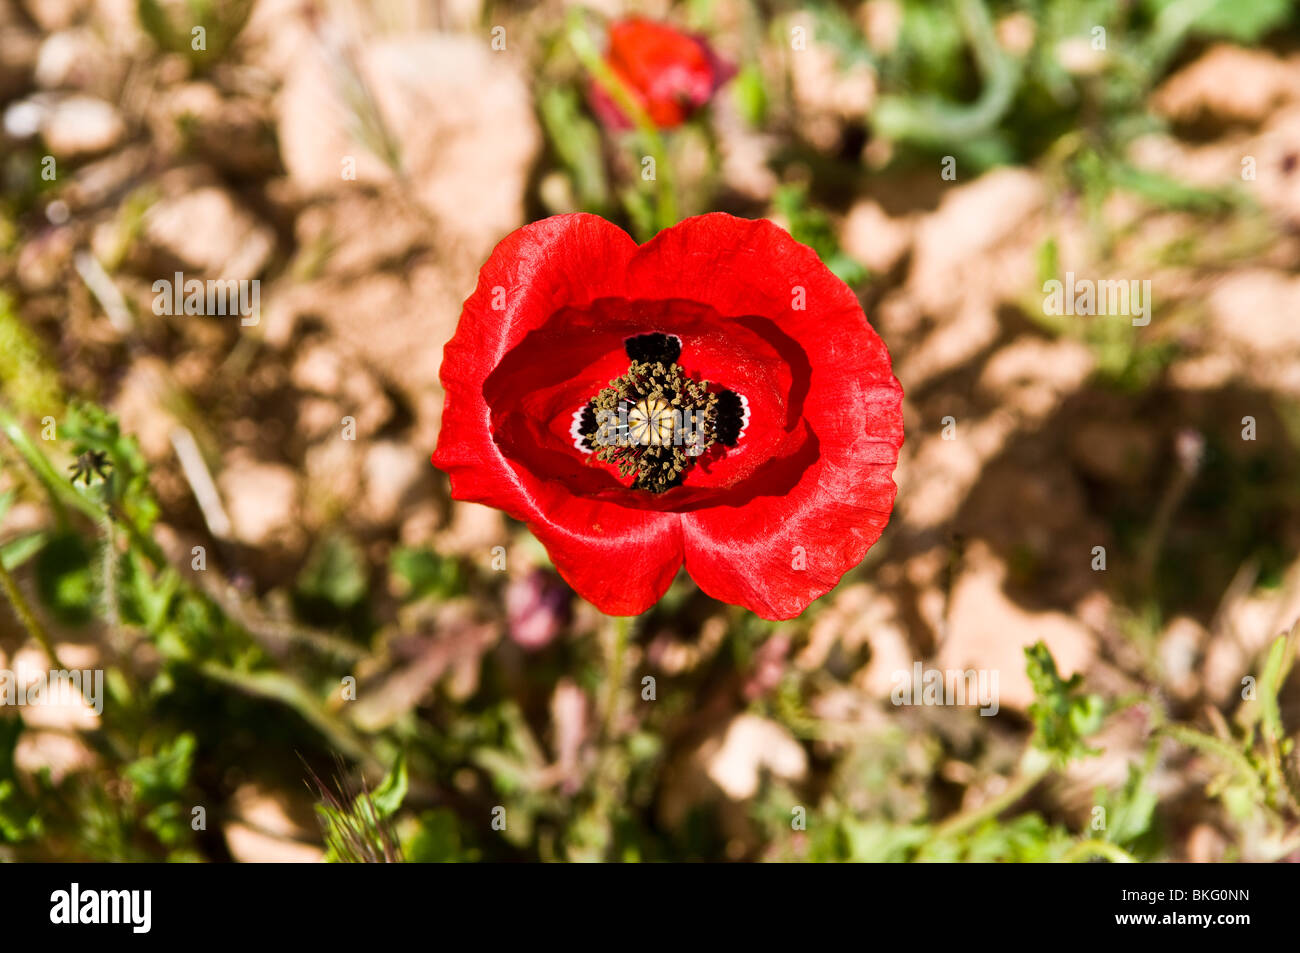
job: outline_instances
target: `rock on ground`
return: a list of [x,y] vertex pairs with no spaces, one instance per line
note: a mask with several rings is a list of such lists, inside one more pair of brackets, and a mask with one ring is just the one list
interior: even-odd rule
[[[302,45],[303,54],[288,75],[278,103],[278,130],[283,160],[293,182],[309,194],[345,190],[354,180],[346,177],[355,163],[355,182],[370,185],[400,183],[434,218],[448,248],[459,247],[469,256],[481,260],[499,239],[522,222],[524,189],[540,140],[527,86],[507,56],[492,53],[485,39],[428,34],[367,42],[353,53],[327,39]],[[380,156],[389,148],[394,153],[390,162]]]

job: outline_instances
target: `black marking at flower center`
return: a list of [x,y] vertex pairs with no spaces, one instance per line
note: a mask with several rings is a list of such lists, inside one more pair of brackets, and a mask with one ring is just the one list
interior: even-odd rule
[[744,429],[748,422],[748,404],[742,396],[731,390],[723,390],[718,396],[715,418],[715,431],[716,439],[726,446],[735,446],[743,434]]
[[[577,448],[617,467],[622,477],[633,477],[632,488],[659,493],[680,485],[692,465],[715,441],[734,447],[748,421],[748,407],[743,397],[728,390],[710,390],[708,380],[698,381],[688,376],[675,359],[680,353],[680,340],[665,334],[651,334],[630,338],[625,344],[631,361],[627,372],[614,379],[574,415],[570,431]],[[674,360],[644,360],[635,355],[673,356]]]
[[593,452],[595,448],[592,439],[597,431],[597,421],[594,409],[590,402],[574,414],[574,421],[570,429],[571,434],[575,440],[575,446],[586,452]]
[[624,346],[630,361],[645,363],[661,363],[667,366],[674,364],[681,355],[681,341],[677,337],[657,332],[630,337],[626,340]]

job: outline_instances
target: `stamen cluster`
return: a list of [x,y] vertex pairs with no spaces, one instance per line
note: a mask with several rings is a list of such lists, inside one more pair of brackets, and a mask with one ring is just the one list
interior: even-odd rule
[[660,493],[680,484],[689,466],[715,442],[718,395],[709,391],[707,380],[696,381],[687,376],[679,364],[633,360],[626,373],[614,379],[589,403],[581,431],[598,458],[617,467],[622,477],[635,476],[631,487]]

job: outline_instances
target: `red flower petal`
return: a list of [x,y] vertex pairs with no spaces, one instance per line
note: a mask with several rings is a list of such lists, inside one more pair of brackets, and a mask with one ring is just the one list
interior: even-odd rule
[[[697,510],[683,515],[687,570],[706,593],[724,601],[747,606],[765,618],[793,618],[861,561],[888,521],[897,489],[891,477],[902,442],[901,387],[891,372],[889,354],[867,320],[853,292],[821,263],[814,252],[768,221],[743,222],[726,216],[709,215],[691,219],[657,236],[634,263],[628,281],[639,281],[638,265],[673,277],[673,284],[693,288],[696,300],[751,313],[780,315],[780,329],[800,344],[810,369],[802,413],[817,437],[817,461],[805,470],[798,484],[781,495],[759,496],[742,507]],[[803,311],[792,308],[802,294]]]
[[445,393],[442,429],[432,462],[449,474],[454,498],[492,505],[525,522],[546,547],[563,579],[607,614],[637,614],[655,602],[667,588],[682,562],[681,530],[676,516],[649,514],[608,503],[575,496],[557,482],[541,479],[506,459],[493,436],[491,410],[483,392],[489,376],[505,355],[564,305],[586,305],[596,295],[591,275],[620,276],[637,246],[627,234],[599,217],[587,215],[558,216],[515,231],[499,244],[480,273],[478,286],[466,303],[456,333],[445,347],[441,378]]
[[[444,419],[434,463],[451,475],[453,497],[494,505],[530,525],[571,587],[608,614],[644,612],[662,594],[683,562],[705,592],[772,618],[792,618],[859,562],[886,525],[896,491],[891,476],[902,440],[901,389],[891,372],[889,356],[850,289],[830,273],[813,252],[770,223],[715,214],[689,219],[638,248],[624,232],[592,215],[560,216],[520,229],[501,243],[486,264],[443,359]],[[626,366],[622,340],[651,330],[674,334],[682,341],[681,365],[691,374],[747,395],[751,423],[738,445],[702,459],[679,487],[658,495],[629,489],[611,468],[574,448],[567,430],[571,415]]]

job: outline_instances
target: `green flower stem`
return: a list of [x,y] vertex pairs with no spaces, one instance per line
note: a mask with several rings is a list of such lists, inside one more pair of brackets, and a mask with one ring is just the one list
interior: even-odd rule
[[672,172],[663,138],[657,126],[636,98],[600,55],[582,20],[582,12],[574,7],[569,17],[568,38],[571,46],[584,68],[632,122],[642,139],[647,152],[655,159],[656,215],[658,228],[663,229],[677,224],[678,216]]
[[582,843],[570,845],[570,859],[591,860],[609,860],[608,851],[613,839],[613,820],[626,803],[627,795],[628,762],[623,747],[615,742],[614,736],[623,707],[624,674],[632,624],[631,617],[609,617],[601,639],[604,656],[606,681],[604,696],[600,703],[600,729],[597,761],[592,775],[594,799],[579,825],[584,831]]
[[611,736],[616,723],[621,704],[627,649],[630,641],[631,617],[612,617],[611,631],[608,638],[607,676],[606,695],[604,703],[602,738],[607,741]]
[[118,562],[117,539],[112,516],[106,512],[100,519],[100,531],[103,537],[103,553],[101,563],[101,581],[104,615],[110,640],[117,646],[121,647],[121,616],[117,591],[118,571]]

